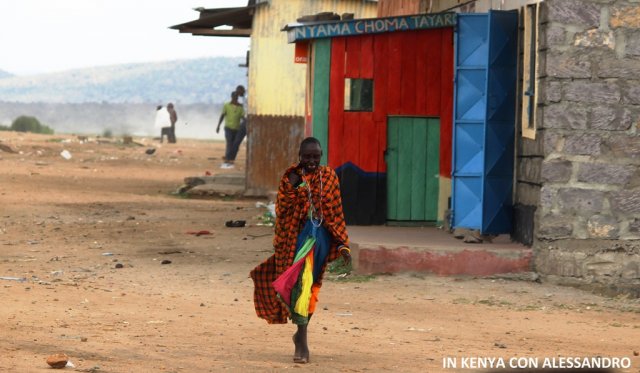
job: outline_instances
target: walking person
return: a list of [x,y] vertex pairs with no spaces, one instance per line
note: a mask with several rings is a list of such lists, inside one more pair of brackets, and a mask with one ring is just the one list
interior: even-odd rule
[[245,87],[242,85],[238,85],[236,88],[236,92],[238,97],[238,101],[243,107],[244,112],[243,116],[240,120],[240,124],[239,131],[235,139],[234,146],[239,149],[244,139],[247,134],[248,114],[248,104],[247,100]]
[[162,143],[165,135],[169,136],[165,130],[170,126],[170,114],[164,106],[161,105],[157,106],[154,128],[161,130],[160,142]]
[[276,223],[273,244],[276,253],[251,271],[250,275],[254,282],[254,304],[257,315],[271,324],[285,324],[289,318],[298,327],[293,337],[294,349],[293,361],[297,363],[309,363],[310,355],[307,340],[307,329],[309,321],[315,311],[323,276],[327,263],[341,257],[348,265],[351,261],[348,236],[342,208],[339,180],[334,170],[327,166],[320,166],[322,151],[320,143],[317,139],[310,137],[302,141],[299,150],[299,163],[292,165],[284,172],[279,185],[276,207]]
[[236,91],[231,93],[231,101],[224,104],[222,112],[216,129],[216,133],[219,133],[221,124],[224,120],[225,125],[224,127],[226,146],[224,162],[220,168],[227,169],[234,168],[234,164],[237,154],[239,146],[237,139],[240,134],[240,123],[241,119],[244,115],[244,110],[242,106],[238,101],[238,96]]
[[155,122],[155,127],[161,129],[160,143],[162,143],[166,135],[168,143],[176,143],[175,129],[175,125],[177,121],[177,113],[172,103],[168,103],[166,108],[161,105],[157,107]]
[[170,122],[170,126],[167,130],[168,140],[169,143],[176,143],[175,126],[178,118],[177,113],[174,107],[173,103],[168,103],[167,106],[167,111],[169,112]]

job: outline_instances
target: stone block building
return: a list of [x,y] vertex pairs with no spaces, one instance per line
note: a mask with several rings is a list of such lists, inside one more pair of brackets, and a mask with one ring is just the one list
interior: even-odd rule
[[512,239],[533,248],[534,258],[532,269],[550,281],[611,293],[625,292],[640,297],[640,0],[478,0],[474,2],[459,0],[442,0],[435,2],[419,0],[378,0],[378,17],[451,11],[462,13],[482,13],[494,10],[519,10],[519,42],[516,128],[514,160]]
[[515,206],[515,238],[533,246],[535,255],[534,269],[548,278],[562,283],[614,292],[628,292],[640,297],[640,2],[636,0],[548,0],[540,3],[538,15],[537,78],[535,121],[522,124],[517,140]]

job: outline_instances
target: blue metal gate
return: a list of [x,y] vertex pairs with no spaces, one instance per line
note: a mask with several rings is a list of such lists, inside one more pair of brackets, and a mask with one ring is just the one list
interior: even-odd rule
[[456,32],[453,149],[452,194],[453,226],[480,230],[482,233],[497,234],[510,232],[512,220],[512,201],[515,129],[515,100],[516,94],[518,17],[515,11],[491,11],[487,14],[459,14]]

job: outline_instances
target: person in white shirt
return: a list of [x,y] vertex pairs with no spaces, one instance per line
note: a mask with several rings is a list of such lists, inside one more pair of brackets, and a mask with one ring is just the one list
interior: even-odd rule
[[160,141],[162,144],[164,136],[166,132],[165,128],[171,128],[171,120],[169,111],[160,104],[157,108],[154,127],[161,130],[161,134]]

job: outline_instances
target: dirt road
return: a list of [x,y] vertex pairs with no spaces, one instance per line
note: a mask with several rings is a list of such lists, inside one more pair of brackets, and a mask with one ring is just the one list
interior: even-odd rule
[[[326,280],[310,330],[311,363],[304,367],[293,364],[292,324],[271,326],[254,316],[249,270],[270,254],[272,227],[256,226],[263,211],[255,206],[257,200],[191,200],[172,195],[185,177],[218,172],[224,144],[189,140],[160,147],[150,139],[135,139],[145,146],[126,146],[113,143],[79,142],[75,136],[46,136],[0,132],[0,141],[18,153],[0,152],[0,295],[0,372],[40,372],[47,369],[46,356],[60,351],[69,355],[75,367],[66,370],[91,372],[189,372],[306,370],[312,372],[438,372],[477,371],[467,358],[503,357],[508,368],[511,358],[531,357],[530,362],[557,357],[626,357],[632,366],[622,372],[640,372],[640,329],[640,301],[626,298],[605,298],[569,288],[527,282],[415,275],[333,278]],[[225,228],[225,220],[247,219],[248,228]],[[443,367],[443,358],[448,363],[457,362],[457,369]],[[68,161],[59,154],[65,149],[73,156]],[[152,156],[144,153],[148,147],[158,148]],[[207,229],[212,235],[187,234]],[[234,172],[244,171],[241,164]]]

